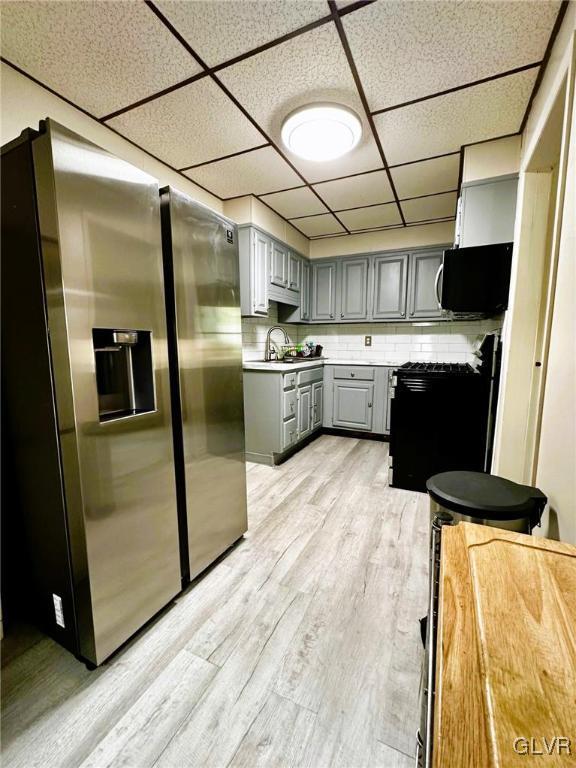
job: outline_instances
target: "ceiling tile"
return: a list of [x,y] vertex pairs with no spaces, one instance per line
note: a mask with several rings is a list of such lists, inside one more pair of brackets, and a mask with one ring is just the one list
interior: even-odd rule
[[228,0],[194,0],[158,0],[156,4],[190,45],[209,66],[220,64],[330,14],[327,4],[311,0],[300,0],[296,2],[279,2],[275,0],[243,0],[232,5]]
[[116,117],[106,123],[171,165],[180,168],[207,161],[262,144],[264,140],[260,133],[210,78],[204,78]]
[[458,185],[460,154],[456,154],[393,168],[391,172],[398,196],[402,199],[457,189]]
[[401,204],[404,215],[407,222],[425,221],[433,219],[454,217],[456,212],[457,192],[435,195],[403,201]]
[[212,163],[185,172],[186,176],[205,187],[220,197],[231,197],[247,194],[263,194],[274,190],[295,186],[302,183],[298,176],[273,148],[267,147],[258,150]]
[[338,212],[338,216],[345,226],[352,230],[356,230],[389,226],[398,225],[402,224],[401,218],[396,203],[389,203],[389,204],[373,206],[354,210]]
[[367,174],[313,185],[317,192],[332,210],[337,210],[378,203],[391,202],[394,198],[385,170]]
[[373,169],[382,165],[362,108],[347,60],[334,25],[330,24],[320,27],[218,72],[218,76],[240,102],[280,147],[281,145],[281,128],[284,118],[297,108],[313,102],[335,102],[343,104],[356,111],[363,123],[363,136],[357,148],[346,157],[330,163],[316,163],[304,161],[287,152],[292,162],[311,181],[319,181],[324,179]]
[[316,214],[326,212],[327,209],[310,189],[306,187],[298,188],[260,197],[267,204],[279,213],[282,217],[289,218]]
[[374,118],[389,164],[395,164],[459,150],[462,144],[493,138],[518,131],[538,70],[530,70],[521,73],[378,115]]
[[117,0],[113,2],[2,2],[2,56],[60,94],[95,115],[101,116],[128,105],[199,72],[200,68],[177,40],[144,3],[135,3],[130,0]]
[[294,219],[290,223],[296,227],[308,237],[319,236],[338,233],[345,233],[344,229],[332,214],[313,216],[304,218]]
[[391,106],[510,70],[542,59],[561,3],[537,0],[513,2],[509,0],[453,2],[401,2],[389,1],[370,4],[343,18],[343,23],[370,106],[374,110]]

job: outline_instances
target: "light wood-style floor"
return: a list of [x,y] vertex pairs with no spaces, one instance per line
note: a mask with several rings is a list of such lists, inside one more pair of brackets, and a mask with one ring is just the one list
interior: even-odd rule
[[306,766],[310,768],[405,768],[412,766],[418,715],[418,691],[421,654],[418,620],[426,611],[428,508],[426,495],[387,488],[387,443],[323,435],[278,468],[248,465],[249,531],[246,538],[131,643],[93,673],[46,637],[38,640],[3,669],[3,768],[100,768],[126,766],[133,768],[192,768]]

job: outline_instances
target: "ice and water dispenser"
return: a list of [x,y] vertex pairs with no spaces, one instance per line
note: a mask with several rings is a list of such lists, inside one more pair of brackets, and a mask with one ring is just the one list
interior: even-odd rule
[[155,407],[154,378],[150,331],[118,329],[93,329],[93,336],[100,423],[154,411]]

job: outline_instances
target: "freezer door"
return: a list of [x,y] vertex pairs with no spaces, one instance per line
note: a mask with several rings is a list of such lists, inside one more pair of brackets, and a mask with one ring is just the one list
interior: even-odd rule
[[175,306],[172,312],[168,306],[168,317],[172,316],[176,341],[171,362],[178,371],[172,382],[180,389],[173,394],[181,409],[182,448],[184,469],[179,489],[184,494],[187,531],[189,578],[194,578],[237,540],[247,529],[241,333],[237,231],[234,224],[171,188],[163,193],[164,250],[167,282],[172,278]]
[[[47,131],[36,140],[33,146],[58,422],[75,589],[78,596],[80,655],[98,665],[175,596],[181,587],[163,284],[159,195],[157,180],[49,120]],[[130,400],[121,410],[104,407],[108,390],[114,394],[129,376]],[[125,364],[113,369],[95,359],[109,353],[126,357]]]

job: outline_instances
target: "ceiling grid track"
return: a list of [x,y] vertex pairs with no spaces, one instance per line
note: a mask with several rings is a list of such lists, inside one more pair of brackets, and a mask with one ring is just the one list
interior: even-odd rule
[[[454,190],[402,197],[398,193],[391,170],[451,156],[460,155],[457,187],[459,192],[462,183],[464,152],[467,147],[521,134],[525,128],[532,105],[541,84],[543,74],[568,6],[568,0],[561,1],[543,56],[540,60],[420,97],[371,111],[364,86],[357,67],[342,19],[377,0],[358,0],[340,8],[332,0],[328,0],[329,13],[289,32],[213,66],[208,66],[195,51],[176,27],[151,0],[144,0],[145,4],[198,65],[201,71],[128,105],[102,116],[98,117],[1,55],[0,60],[15,70],[95,121],[104,126],[136,148],[222,202],[252,196],[309,239],[315,239],[420,225],[453,220],[449,217],[412,221],[406,219],[402,204],[411,200],[454,194]],[[312,182],[294,165],[277,142],[272,139],[217,75],[220,71],[314,30],[334,23],[381,162],[381,167]],[[374,118],[390,112],[537,68],[538,69],[518,131],[460,145],[460,149],[389,165]],[[262,137],[263,142],[258,145],[183,167],[177,167],[128,137],[107,122],[134,109],[205,78],[210,78]],[[240,195],[226,196],[215,193],[186,173],[202,167],[267,148],[271,147],[303,183],[256,194],[249,191]],[[345,207],[327,203],[322,195],[315,187],[329,182],[368,176],[385,171],[394,200]],[[327,211],[288,217],[275,209],[265,198],[298,189],[308,189]],[[374,227],[353,228],[350,224],[346,225],[339,214],[386,205],[396,206],[402,222]],[[297,227],[298,220],[331,215],[345,231],[323,235],[308,235]],[[395,172],[396,183],[400,184],[398,176]]]
[[330,214],[336,219],[341,227],[350,235],[350,231],[326,203],[320,195],[267,133],[244,107],[197,53],[192,48],[171,23],[154,4],[151,0],[144,0],[145,3],[166,26],[185,48],[199,65],[204,69],[215,83],[260,133],[266,141],[282,158],[316,197],[327,209]]
[[328,0],[328,4],[342,45],[361,101],[377,148],[393,194],[403,226],[405,226],[406,222],[396,189],[383,149],[364,90],[350,47],[336,4],[335,0]]

